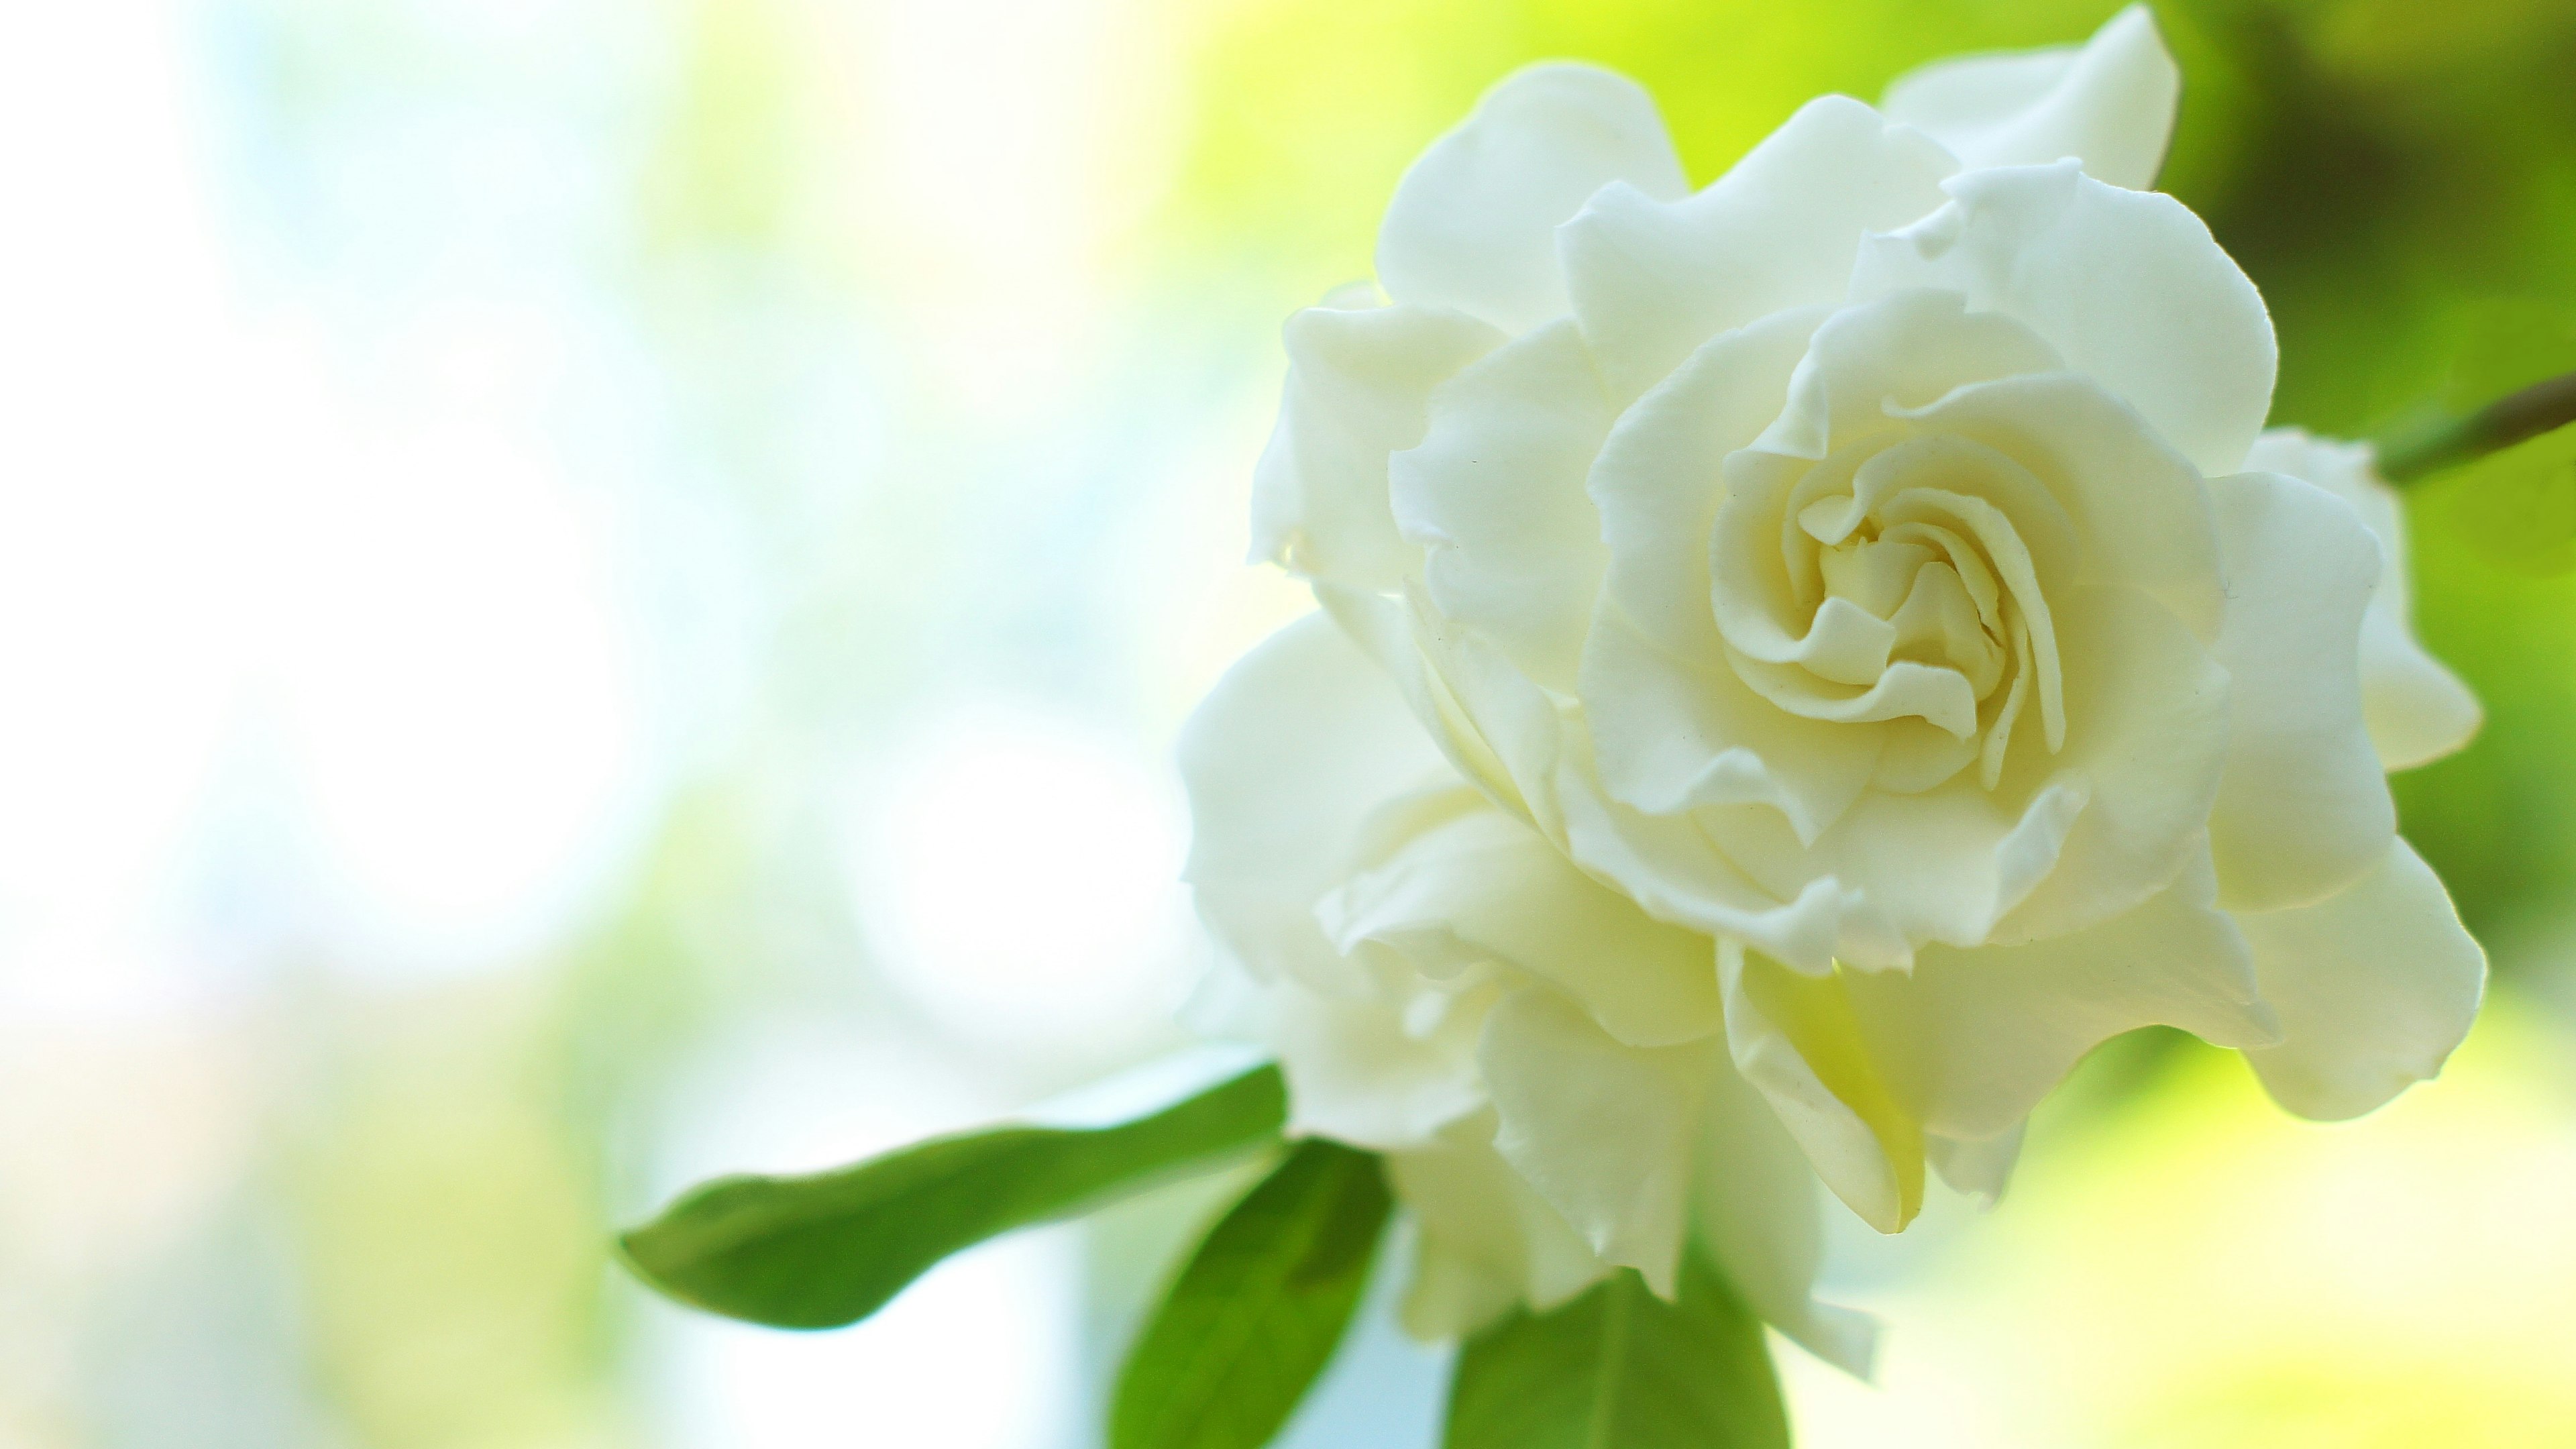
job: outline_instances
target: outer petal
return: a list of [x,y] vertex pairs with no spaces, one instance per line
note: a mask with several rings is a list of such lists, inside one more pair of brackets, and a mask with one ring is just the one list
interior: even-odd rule
[[1688,187],[1653,100],[1631,80],[1598,67],[1554,62],[1521,70],[1493,86],[1462,125],[1436,142],[1406,173],[1392,197],[1377,245],[1377,268],[1383,286],[1399,302],[1464,310],[1510,332],[1523,331],[1567,310],[1566,294],[1557,264],[1553,231],[1605,184],[1622,180],[1653,197],[1678,197]]
[[1521,1301],[1541,1312],[1569,1300],[1610,1270],[1494,1149],[1495,1118],[1488,1113],[1459,1121],[1427,1147],[1388,1154],[1387,1165],[1396,1194],[1418,1216],[1421,1227],[1420,1261],[1402,1313],[1406,1329],[1424,1340],[1456,1339],[1472,1332]]
[[1414,838],[1378,868],[1355,878],[1327,900],[1321,912],[1327,929],[1347,951],[1369,941],[1389,946],[1418,962],[1502,962],[1539,978],[1582,1007],[1601,1029],[1628,1046],[1662,1046],[1711,1036],[1720,1026],[1712,940],[1647,918],[1631,901],[1582,874],[1523,819],[1482,805]]
[[1851,975],[1846,982],[1856,1019],[1893,1094],[1932,1133],[1960,1140],[1990,1140],[2013,1130],[2089,1049],[2113,1035],[2151,1024],[2172,1024],[2229,1047],[2261,1047],[2279,1040],[2277,1024],[2258,999],[2252,956],[2234,922],[2215,906],[2215,878],[2204,858],[2171,888],[2123,916],[2082,931],[2021,945],[1963,950],[1928,946],[1910,974]]
[[1722,1068],[1711,1075],[1703,1113],[1701,1147],[1693,1194],[1694,1223],[1700,1240],[1758,1314],[1809,1351],[1861,1378],[1870,1375],[1877,1327],[1868,1314],[1814,1301],[1811,1295],[1823,1248],[1816,1175],[1805,1155],[1760,1094],[1734,1071]]
[[1195,885],[1199,910],[1220,940],[1263,980],[1316,971],[1337,975],[1340,956],[1315,923],[1313,906],[1339,880],[1364,819],[1386,798],[1447,770],[1392,684],[1328,617],[1319,613],[1283,628],[1230,669],[1184,727],[1177,752],[1193,815],[1193,842],[1185,877]]
[[1461,373],[1432,396],[1429,429],[1421,444],[1391,460],[1394,516],[1405,539],[1428,546],[1427,579],[1431,599],[1444,616],[1484,632],[1537,680],[1569,689],[1607,554],[1585,480],[1613,416],[1581,337],[1571,323],[1556,323],[1516,340]]
[[2351,507],[2321,490],[2282,475],[2257,473],[2216,480],[2212,485],[2229,575],[2228,610],[2217,651],[2232,680],[2228,762],[2209,822],[2224,903],[2233,909],[2266,910],[2316,901],[2341,889],[2379,863],[2395,830],[2395,810],[2363,719],[2357,664],[2361,620],[2380,570],[2379,549]]
[[1418,1147],[1430,1142],[1442,1127],[1483,1106],[1487,1097],[1474,1060],[1483,1007],[1493,996],[1489,986],[1481,999],[1445,1000],[1440,992],[1425,992],[1442,1011],[1425,1024],[1407,1020],[1429,1014],[1404,1011],[1405,1003],[1363,995],[1346,997],[1322,993],[1293,980],[1268,987],[1266,1033],[1287,1077],[1290,1100],[1288,1131],[1297,1135],[1314,1134],[1381,1151]]
[[2482,723],[2482,708],[2464,684],[2417,643],[2412,628],[2409,558],[2402,504],[2395,490],[2378,477],[2370,445],[2317,439],[2296,428],[2272,429],[2259,439],[2247,466],[2288,475],[2322,487],[2352,505],[2380,544],[2383,567],[2362,627],[2361,660],[2364,717],[2384,768],[2409,769],[2465,747]]
[[1885,1234],[1900,1231],[1921,1208],[1926,1160],[1921,1126],[1902,1109],[1876,1072],[1844,991],[1844,972],[1811,979],[1722,941],[1720,959],[1730,1051],[1737,1068],[1769,1101],[1782,1124],[1804,1149],[1823,1181],[1862,1219]]
[[1371,591],[1393,590],[1421,569],[1420,549],[1399,538],[1389,504],[1388,454],[1421,442],[1431,390],[1503,340],[1495,329],[1462,313],[1412,307],[1327,305],[1293,315],[1284,332],[1290,367],[1278,423],[1256,473],[1253,506],[1253,556],[1316,578]]
[[2268,412],[2277,356],[2272,329],[2259,294],[2195,215],[2168,196],[2122,189],[2083,175],[2073,162],[1962,173],[1944,185],[1954,201],[1915,225],[1865,244],[1854,277],[1856,297],[1927,285],[1962,292],[1972,309],[2000,311],[2029,325],[2063,354],[2069,367],[2090,375],[2145,416],[2161,436],[2210,477],[2238,471]]
[[1502,999],[1487,1020],[1480,1058],[1500,1121],[1495,1147],[1608,1263],[1637,1268],[1657,1294],[1673,1296],[1684,1229],[1700,1099],[1714,1062],[1712,1047],[1630,1048],[1609,1039],[1569,1001],[1547,988],[1526,988]]
[[1560,233],[1566,278],[1576,316],[1599,356],[1615,397],[1623,403],[1636,398],[1706,339],[1782,309],[1842,301],[1862,234],[1905,225],[1942,204],[1937,184],[1954,166],[1938,146],[1848,97],[1829,96],[1810,102],[1716,182],[1681,202],[1643,186],[1604,189]]
[[2280,1045],[2246,1054],[2274,1099],[2290,1110],[2315,1119],[2340,1120],[2373,1110],[2416,1081],[2431,1079],[2470,1026],[2482,995],[2485,954],[2459,923],[2442,884],[2402,838],[2392,841],[2380,866],[2341,894],[2307,907],[2237,917],[2252,945],[2263,995],[2279,1012],[2285,1038]]
[[2143,190],[2152,185],[2170,137],[2180,85],[2180,74],[2145,5],[2132,5],[2108,21],[2084,46],[1960,58],[1933,63],[1900,77],[1888,88],[1881,106],[1891,118],[1918,127],[1948,148],[1967,170],[2078,158],[2087,173],[2116,186]]

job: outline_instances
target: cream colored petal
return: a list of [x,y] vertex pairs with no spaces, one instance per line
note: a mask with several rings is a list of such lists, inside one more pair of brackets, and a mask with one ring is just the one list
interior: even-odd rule
[[1893,119],[1913,125],[1945,145],[1965,169],[2043,163],[2074,156],[2089,174],[2116,186],[2142,190],[2152,186],[2172,129],[2181,76],[2145,5],[2131,5],[2102,26],[2085,46],[1966,57],[1933,63],[1898,78],[1887,90],[1881,108]]
[[2066,934],[2121,915],[2164,889],[2197,857],[2231,743],[2232,683],[2213,655],[2173,613],[2135,589],[2082,586],[2051,596],[2065,650],[2068,737],[2058,755],[2019,743],[2008,760],[1999,788],[2005,795],[2080,782],[2084,800],[2048,870],[1994,927],[1990,940],[2011,943]]
[[1432,394],[1425,438],[1390,461],[1394,518],[1404,539],[1427,548],[1426,579],[1431,600],[1444,617],[1482,632],[1536,680],[1568,690],[1608,555],[1585,481],[1613,416],[1580,335],[1570,322],[1559,322],[1515,340],[1476,363]]
[[1953,1190],[1977,1199],[1982,1207],[1993,1208],[2006,1190],[2024,1142],[2022,1123],[1992,1138],[1969,1140],[1926,1134],[1926,1157],[1941,1177]]
[[1556,703],[1487,638],[1441,617],[1418,586],[1402,601],[1318,586],[1318,598],[1386,672],[1424,730],[1459,773],[1501,807],[1531,821],[1552,841],[1564,838],[1558,792],[1564,726]]
[[1599,451],[1586,486],[1600,512],[1602,536],[1611,554],[1606,581],[1610,595],[1651,639],[1684,658],[1714,662],[1719,653],[1711,610],[1709,540],[1725,490],[1719,469],[1726,456],[1756,438],[1784,404],[1788,382],[1824,312],[1809,307],[1781,312],[1701,344],[1674,372],[1623,413]]
[[1464,311],[1511,332],[1524,331],[1567,311],[1566,291],[1558,267],[1554,231],[1607,183],[1625,182],[1651,197],[1676,198],[1688,189],[1668,134],[1651,98],[1632,81],[1596,66],[1552,62],[1517,71],[1487,91],[1465,122],[1433,144],[1401,178],[1377,240],[1377,268],[1386,291],[1399,302]]
[[1676,657],[1647,638],[1614,603],[1599,610],[1582,666],[1580,683],[1602,785],[1618,801],[1651,814],[1671,814],[1711,805],[1754,804],[1778,810],[1803,842],[1810,842],[1841,818],[1872,779],[1885,737],[1883,730],[1819,722],[1786,712],[1754,692],[1731,664],[1701,665]]
[[1854,273],[1856,298],[1927,286],[1963,293],[1970,308],[2015,317],[2050,342],[2073,370],[2085,373],[2143,415],[2162,438],[2209,477],[2238,472],[2269,410],[2276,359],[2273,332],[2260,295],[2194,214],[2168,196],[2122,189],[2088,177],[2068,163],[1966,172],[1945,184],[1954,201],[1910,228],[1868,241]]
[[1642,187],[1607,187],[1560,231],[1560,244],[1574,312],[1599,355],[1615,398],[1623,404],[1643,394],[1707,339],[1777,311],[1842,300],[1863,233],[1902,226],[1942,204],[1938,183],[1955,165],[1939,147],[1847,97],[1829,96],[1808,103],[1719,180],[1689,198],[1673,202]]
[[1540,1312],[1566,1302],[1611,1271],[1504,1160],[1492,1145],[1496,1123],[1490,1111],[1459,1121],[1426,1147],[1387,1154],[1386,1162],[1392,1189],[1420,1223],[1419,1261],[1402,1313],[1406,1330],[1426,1341],[1454,1340],[1472,1333],[1520,1302]]
[[1410,1030],[1402,1004],[1368,996],[1342,997],[1316,991],[1297,981],[1281,981],[1267,987],[1267,1039],[1278,1057],[1289,1088],[1288,1130],[1294,1135],[1317,1135],[1375,1150],[1407,1149],[1429,1143],[1442,1128],[1485,1105],[1486,1097],[1475,1056],[1482,1015],[1471,1002],[1425,1031]]
[[1708,1037],[1720,1028],[1712,941],[1704,935],[1653,921],[1626,898],[1586,877],[1525,821],[1488,806],[1465,813],[1413,838],[1379,867],[1356,877],[1328,899],[1320,914],[1328,933],[1347,952],[1370,940],[1424,959],[1501,962],[1533,975],[1581,1006],[1601,1029],[1628,1046],[1661,1046]]
[[[2073,580],[2138,588],[2160,601],[2205,641],[2214,641],[2225,607],[2215,518],[2202,480],[2190,463],[2161,442],[2138,414],[2087,378],[2070,373],[2047,373],[1970,384],[1909,415],[1926,433],[1983,444],[2036,476],[2062,508],[2075,533]],[[2028,509],[2006,509],[2021,522]]]
[[1865,1380],[1871,1372],[1878,1329],[1869,1315],[1813,1300],[1813,1283],[1824,1252],[1817,1177],[1805,1154],[1760,1093],[1734,1071],[1722,1069],[1711,1075],[1701,1121],[1701,1140],[1691,1201],[1696,1235],[1734,1287],[1764,1320],[1817,1356]]
[[1788,404],[1753,445],[1767,452],[1812,460],[1891,426],[1890,413],[1929,406],[1963,385],[2016,375],[2059,370],[2065,365],[2057,345],[2022,319],[1972,308],[1972,301],[1956,287],[1891,288],[1835,313],[1819,327],[1791,382]]
[[1255,475],[1252,557],[1355,589],[1390,591],[1421,571],[1421,550],[1399,537],[1389,503],[1388,455],[1422,441],[1430,391],[1504,340],[1491,326],[1455,311],[1372,305],[1309,308],[1292,316],[1284,332],[1290,367],[1278,422]]
[[2248,469],[2281,473],[2318,485],[2352,505],[2380,544],[2384,564],[2361,630],[2361,665],[2364,717],[2383,766],[2391,770],[2413,768],[2463,748],[2482,725],[2482,709],[2466,686],[2417,642],[2412,627],[2410,560],[2402,502],[2396,491],[2378,476],[2371,446],[2316,438],[2295,427],[2265,432],[2249,458]]
[[1198,909],[1221,942],[1263,979],[1335,969],[1340,958],[1313,920],[1314,905],[1340,878],[1361,823],[1387,798],[1447,772],[1441,758],[1386,675],[1325,615],[1318,612],[1277,632],[1229,670],[1183,728],[1177,753],[1192,812],[1193,838],[1185,877],[1195,886]]
[[1750,817],[1770,825],[1794,852],[1794,838],[1779,813],[1766,807],[1731,807],[1658,817],[1637,811],[1601,793],[1591,769],[1588,738],[1573,736],[1558,790],[1568,852],[1584,869],[1617,886],[1651,916],[1715,936],[1754,943],[1769,955],[1810,972],[1828,971],[1837,959],[1894,967],[1909,959],[1910,946],[1866,896],[1826,874],[1804,881],[1784,893],[1769,890],[1719,848],[1706,824],[1712,817]]
[[1884,1233],[1900,1232],[1921,1208],[1925,1165],[1921,1126],[1902,1109],[1877,1073],[1845,992],[1845,973],[1807,977],[1729,943],[1721,943],[1720,968],[1730,1050],[1737,1069],[1767,1098],[1782,1124],[1803,1148],[1823,1182],[1868,1224]]
[[2133,911],[2082,931],[2019,945],[1968,949],[1928,946],[1918,954],[1912,973],[1853,975],[1846,982],[1855,1017],[1892,1094],[1930,1133],[1963,1140],[1993,1139],[2018,1125],[2088,1050],[2112,1036],[2151,1024],[2175,1025],[2225,1047],[2263,1046],[2279,1039],[2276,1021],[2258,999],[2251,952],[2232,920],[2215,906],[2215,878],[2204,857],[2170,888]]
[[2460,924],[2441,882],[2401,837],[2391,841],[2379,866],[2343,892],[2317,904],[2269,913],[2239,913],[2237,918],[2252,946],[2262,995],[2278,1011],[2284,1035],[2280,1045],[2245,1053],[2272,1096],[2290,1111],[2315,1119],[2341,1120],[2372,1111],[2415,1082],[2432,1079],[2473,1022],[2485,982],[2485,953]]
[[2314,902],[2340,890],[2380,861],[2395,830],[2395,811],[2363,717],[2358,662],[2362,619],[2380,570],[2379,548],[2350,506],[2322,490],[2284,475],[2251,472],[2211,483],[2229,575],[2228,613],[2216,653],[2231,677],[2230,736],[2226,770],[2209,822],[2223,900],[2231,909],[2264,910]]
[[1636,1268],[1659,1296],[1675,1294],[1701,1097],[1716,1060],[1714,1045],[1646,1049],[1623,1046],[1600,1031],[1576,1005],[1550,988],[1532,986],[1502,998],[1487,1019],[1480,1059],[1499,1122],[1494,1146],[1605,1262]]

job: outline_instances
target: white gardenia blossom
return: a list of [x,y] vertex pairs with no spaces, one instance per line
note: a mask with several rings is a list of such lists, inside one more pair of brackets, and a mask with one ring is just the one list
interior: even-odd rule
[[1881,110],[1833,95],[1807,105],[1713,185],[1691,192],[1651,100],[1627,79],[1585,65],[1541,65],[1507,78],[1404,176],[1380,233],[1377,291],[1346,291],[1291,320],[1284,411],[1256,482],[1256,550],[1310,579],[1324,607],[1239,664],[1194,719],[1183,750],[1198,832],[1190,869],[1202,912],[1232,957],[1227,1014],[1280,1054],[1296,1129],[1383,1151],[1423,1243],[1409,1315],[1424,1334],[1462,1333],[1517,1301],[1547,1307],[1618,1265],[1667,1290],[1694,1236],[1766,1318],[1830,1359],[1861,1362],[1868,1324],[1811,1302],[1817,1178],[1872,1226],[1896,1232],[1919,1210],[1927,1164],[1968,1191],[1999,1192],[2028,1113],[2085,1051],[2114,1033],[2161,1022],[2244,1052],[2277,1100],[2309,1117],[2355,1116],[2435,1072],[2475,1014],[2485,967],[2439,882],[2399,837],[2384,772],[2458,749],[2479,723],[2475,701],[2411,639],[2397,506],[2361,448],[2264,430],[2275,344],[2260,296],[2192,213],[2150,186],[2172,123],[2177,73],[2144,9],[2130,9],[2079,49],[1948,62],[1898,81]]

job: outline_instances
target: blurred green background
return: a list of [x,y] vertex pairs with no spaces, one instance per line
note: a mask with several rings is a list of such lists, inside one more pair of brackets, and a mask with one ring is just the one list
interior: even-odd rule
[[[959,1259],[858,1331],[803,1338],[705,1322],[646,1299],[606,1265],[606,1231],[713,1171],[815,1167],[1038,1101],[1175,1045],[1169,1018],[1203,951],[1173,879],[1186,839],[1166,752],[1178,720],[1229,658],[1302,605],[1286,581],[1240,564],[1249,476],[1277,390],[1285,313],[1367,270],[1374,220],[1403,164],[1506,69],[1544,55],[1604,60],[1648,82],[1704,180],[1817,91],[1860,94],[1936,55],[2079,39],[2116,7],[2097,0],[222,0],[101,0],[0,22],[0,570],[0,1382],[0,1449],[547,1449],[859,1443],[1074,1449],[1140,1298],[1221,1185],[1201,1185]],[[1887,1321],[1881,1388],[1782,1355],[1807,1445],[2410,1446],[2576,1443],[2576,723],[2575,443],[2415,493],[2420,630],[2489,705],[2477,745],[2398,784],[2407,825],[2497,959],[2492,1007],[2445,1079],[2359,1125],[2287,1122],[2229,1058],[2157,1038],[2106,1048],[2041,1120],[2016,1191],[1991,1215],[1943,1201],[1902,1241],[1839,1228],[1830,1291]],[[2434,395],[2470,396],[2575,365],[2576,13],[2559,0],[2171,0],[2157,8],[2187,81],[2167,187],[2199,210],[2265,291],[2283,341],[2276,421],[2351,435]],[[1301,1446],[1427,1443],[1440,1358],[1368,1332],[1294,1431]]]

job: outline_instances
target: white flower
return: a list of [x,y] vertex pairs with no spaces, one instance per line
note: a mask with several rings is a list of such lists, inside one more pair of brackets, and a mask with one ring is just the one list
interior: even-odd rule
[[1882,112],[1838,96],[1811,103],[1713,185],[1690,193],[1651,102],[1627,80],[1585,66],[1542,66],[1508,78],[1404,177],[1378,244],[1381,297],[1344,294],[1290,321],[1288,393],[1256,486],[1256,549],[1312,579],[1327,610],[1246,661],[1194,723],[1185,760],[1200,832],[1191,870],[1204,915],[1248,970],[1242,1011],[1283,1056],[1300,1128],[1386,1150],[1427,1238],[1416,1320],[1452,1329],[1517,1296],[1544,1303],[1613,1263],[1665,1283],[1690,1222],[1772,1321],[1848,1361],[1858,1331],[1805,1299],[1813,1246],[1780,1132],[1863,1219],[1893,1232],[1918,1210],[1927,1162],[1967,1189],[1999,1191],[2029,1109],[2102,1038],[2159,1022],[2244,1050],[2277,1098],[2307,1116],[2355,1115],[2436,1070],[2475,1012],[2484,966],[2439,883],[2399,838],[2382,770],[2456,749],[2476,726],[2475,704],[2407,635],[2395,509],[2356,451],[2262,431],[2275,362],[2261,299],[2187,208],[2147,191],[2170,129],[2176,76],[2144,10],[2132,8],[2079,50],[1948,62],[1899,81]]

